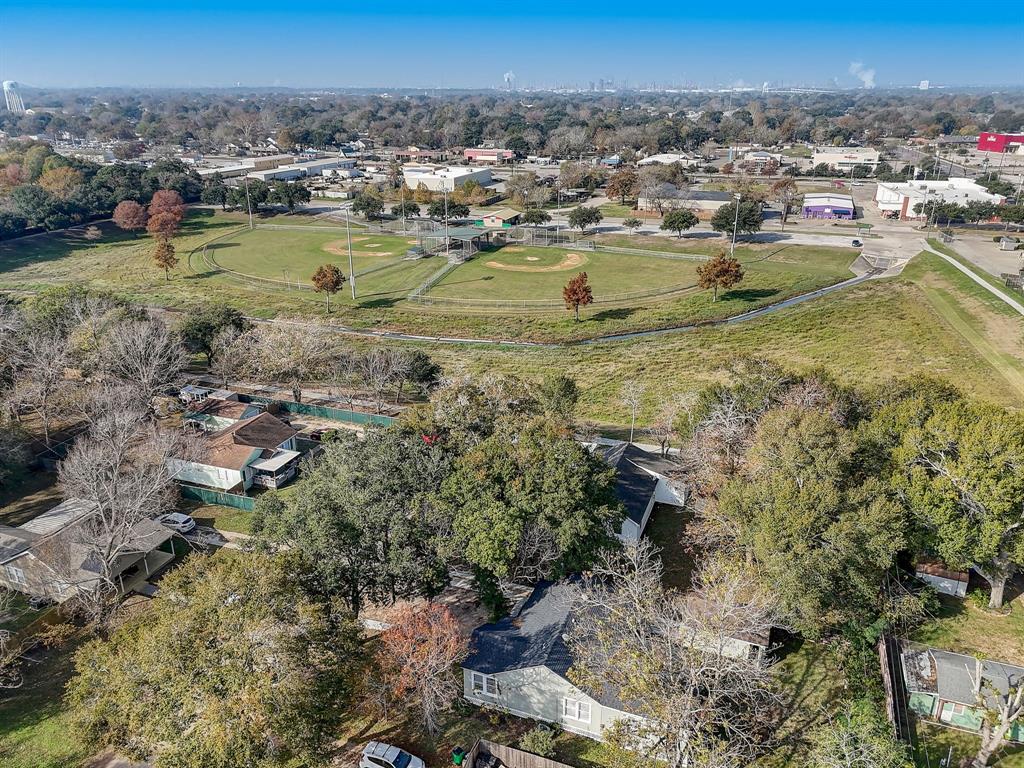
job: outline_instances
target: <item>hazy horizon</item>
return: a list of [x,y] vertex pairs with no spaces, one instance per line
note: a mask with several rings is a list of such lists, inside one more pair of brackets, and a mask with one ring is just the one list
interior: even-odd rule
[[746,2],[696,8],[651,4],[623,15],[622,5],[603,1],[545,4],[531,0],[490,13],[487,7],[458,0],[427,12],[418,4],[398,1],[381,8],[361,7],[350,12],[320,1],[304,4],[301,13],[282,13],[280,4],[183,1],[165,9],[112,0],[85,2],[30,0],[0,11],[0,24],[10,32],[0,52],[0,77],[38,88],[111,87],[164,88],[484,89],[503,86],[505,73],[514,73],[515,86],[524,89],[611,87],[776,87],[879,88],[911,86],[928,79],[933,87],[1011,87],[1024,85],[1024,63],[1018,52],[1024,41],[1024,18],[966,16],[963,4],[944,2],[902,4],[897,15],[890,6],[863,4],[821,19],[805,8]]

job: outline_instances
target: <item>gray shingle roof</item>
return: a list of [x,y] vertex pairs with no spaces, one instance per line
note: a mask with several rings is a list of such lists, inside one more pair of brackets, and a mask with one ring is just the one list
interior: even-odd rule
[[616,480],[615,493],[625,510],[627,517],[638,525],[642,525],[645,512],[657,487],[658,480],[639,466],[647,461],[648,453],[626,442],[597,443],[594,450],[612,467],[616,470]]
[[472,636],[471,653],[462,666],[482,673],[491,674],[539,666],[547,667],[557,674],[564,676],[573,662],[564,638],[570,619],[572,604],[570,583],[540,582],[516,617],[507,617],[495,623],[487,624],[475,629]]
[[[518,615],[476,628],[472,634],[470,654],[463,663],[464,668],[485,674],[493,674],[534,667],[545,667],[565,680],[573,663],[573,658],[565,638],[572,620],[574,579],[560,582],[539,582]],[[587,690],[588,694],[602,704],[623,711],[630,711],[611,688],[599,691]]]
[[[910,646],[903,649],[902,658],[905,677],[909,691],[936,694],[942,699],[974,706],[976,702],[974,694],[974,680],[976,665],[974,657],[937,649]],[[995,704],[999,696],[1005,696],[1011,687],[1016,687],[1024,683],[1024,668],[996,661],[983,661],[982,674],[990,705]]]

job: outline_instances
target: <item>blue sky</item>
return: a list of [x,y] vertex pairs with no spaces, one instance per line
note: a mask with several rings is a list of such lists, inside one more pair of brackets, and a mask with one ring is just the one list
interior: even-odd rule
[[500,85],[505,71],[513,71],[522,86],[584,85],[602,79],[640,83],[721,85],[774,83],[855,86],[871,75],[879,87],[929,80],[935,85],[1024,85],[1024,14],[1013,1],[990,6],[960,2],[791,2],[629,2],[534,0],[471,3],[455,0],[427,3],[332,0],[300,2],[157,2],[0,0],[0,77],[40,86],[138,85],[143,86],[335,86],[484,87]]

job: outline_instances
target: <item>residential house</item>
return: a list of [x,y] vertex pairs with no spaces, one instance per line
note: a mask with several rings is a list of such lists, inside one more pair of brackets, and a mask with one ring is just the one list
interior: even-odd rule
[[520,610],[498,622],[479,626],[472,634],[470,654],[463,663],[464,695],[467,700],[477,705],[506,711],[517,716],[552,723],[567,731],[599,740],[603,739],[603,730],[615,722],[626,718],[639,720],[612,691],[585,691],[567,679],[573,660],[565,638],[571,621],[572,589],[571,583],[539,583]]
[[[1024,684],[1024,667],[1017,666],[938,649],[905,643],[901,650],[902,669],[909,698],[908,707],[920,716],[957,728],[973,731],[981,730],[985,706],[992,709],[1005,702],[1010,691]],[[1009,731],[1010,741],[1024,742],[1024,722],[1016,722]]]
[[[98,513],[98,505],[94,502],[72,498],[18,527],[0,526],[0,585],[33,596],[50,598],[57,602],[63,602],[78,594],[98,588],[101,579],[99,565],[95,559],[97,533],[90,528],[90,519]],[[175,559],[170,540],[175,533],[155,520],[143,519],[134,525],[116,545],[122,550],[115,563],[113,573],[121,592],[146,591],[145,582]]]
[[265,405],[243,402],[236,399],[222,399],[208,398],[198,403],[187,407],[182,415],[182,421],[185,426],[194,427],[204,432],[215,432],[226,428],[239,421],[249,419],[265,411]]
[[617,535],[623,542],[637,542],[642,535],[656,503],[661,503],[681,507],[686,504],[686,490],[680,482],[670,479],[676,467],[672,460],[644,449],[632,443],[599,437],[595,442],[586,444],[588,448],[603,458],[616,472],[616,495],[625,509],[625,518]]
[[200,455],[193,459],[171,459],[168,464],[179,482],[235,493],[244,492],[254,485],[269,488],[278,488],[290,481],[297,473],[301,453],[295,450],[298,431],[271,414],[263,412],[254,416],[242,418],[219,430],[211,433],[205,438]]

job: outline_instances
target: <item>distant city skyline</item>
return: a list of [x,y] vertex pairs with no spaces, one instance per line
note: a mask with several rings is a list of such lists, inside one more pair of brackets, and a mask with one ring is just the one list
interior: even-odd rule
[[530,89],[662,86],[705,87],[819,86],[832,88],[914,86],[925,80],[935,87],[1024,85],[1024,15],[974,13],[953,2],[854,5],[820,19],[810,7],[746,2],[690,6],[653,3],[628,8],[603,0],[544,3],[528,0],[490,14],[486,5],[455,0],[430,7],[398,0],[378,9],[366,3],[353,10],[317,0],[303,4],[301,14],[283,13],[280,4],[182,1],[166,7],[113,0],[25,2],[0,10],[0,25],[21,33],[7,37],[0,53],[0,78],[31,87],[224,87],[509,88]]

